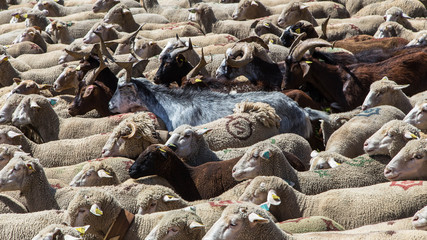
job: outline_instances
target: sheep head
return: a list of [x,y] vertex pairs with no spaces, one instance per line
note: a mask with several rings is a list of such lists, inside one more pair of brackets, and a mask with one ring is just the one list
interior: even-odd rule
[[286,27],[294,24],[300,20],[310,20],[308,19],[304,19],[303,17],[308,15],[312,16],[308,9],[308,6],[302,3],[298,2],[291,2],[284,8],[279,16],[278,21],[278,26],[282,27]]
[[12,118],[12,115],[15,110],[19,104],[21,100],[25,97],[25,95],[19,94],[11,94],[7,99],[0,110],[0,123],[2,123],[2,124],[10,122]]
[[167,187],[159,185],[148,185],[142,192],[138,194],[137,199],[137,205],[139,208],[138,214],[150,214],[155,212],[168,211],[181,208],[187,207],[188,203],[184,200],[177,194],[171,189]]
[[16,78],[12,79],[18,84],[15,88],[12,89],[11,93],[13,94],[15,93],[28,95],[29,94],[40,94],[40,91],[49,89],[53,86],[49,84],[39,84],[37,83],[33,80],[23,80]]
[[396,96],[404,94],[402,89],[409,87],[409,84],[403,85],[399,85],[395,82],[390,80],[386,77],[378,81],[375,81],[371,84],[369,93],[367,95],[362,105],[362,110],[366,110],[366,109],[381,105],[393,105]]
[[205,142],[203,135],[213,129],[206,129],[208,128],[200,129],[196,128],[189,125],[182,125],[177,128],[172,132],[170,137],[165,144],[167,146],[174,150],[176,154],[180,157],[184,159],[188,157],[194,152],[199,149],[194,149],[194,146],[199,146],[201,141]]
[[108,10],[109,10],[117,4],[121,2],[118,0],[98,0],[93,3],[92,11],[95,13],[104,12],[108,12]]
[[111,185],[120,184],[116,174],[111,166],[106,165],[102,162],[97,162],[95,161],[85,164],[80,172],[74,177],[70,183],[70,186],[78,187],[79,186],[98,186]]
[[386,12],[384,16],[385,21],[392,21],[402,23],[406,20],[404,19],[410,19],[411,17],[404,13],[402,9],[398,7],[390,7]]
[[427,230],[427,207],[425,207],[415,213],[412,219],[412,225],[418,230]]
[[421,180],[426,178],[427,166],[427,139],[417,139],[408,142],[388,164],[384,170],[384,176],[391,181],[410,180]]
[[400,120],[393,120],[381,126],[381,128],[365,141],[364,146],[364,151],[370,155],[387,155],[393,157],[397,154],[399,150],[405,146],[408,141],[420,138],[419,129],[408,123],[406,123]]
[[113,24],[117,24],[121,25],[122,24],[127,24],[124,22],[127,16],[132,16],[132,14],[128,7],[126,5],[122,4],[117,4],[107,12],[107,13],[104,17],[103,21],[106,23]]
[[414,126],[422,130],[427,129],[427,101],[422,101],[417,103],[409,113],[404,117],[403,121],[413,125]]
[[289,26],[285,29],[280,37],[280,39],[285,47],[290,47],[296,38],[304,31],[307,35],[300,40],[304,40],[308,38],[316,38],[319,36],[318,35],[314,28],[313,24],[307,21],[303,20],[301,20],[294,24],[290,26]]
[[130,167],[129,172],[130,176],[135,179],[141,177],[151,175],[155,175],[162,176],[162,172],[166,169],[164,169],[167,164],[170,164],[170,161],[181,161],[175,153],[169,148],[165,146],[158,144],[153,144],[148,147],[140,155],[136,160],[132,166]]
[[175,210],[164,216],[151,231],[146,238],[147,240],[176,238],[177,239],[201,239],[205,233],[205,227],[202,223],[201,219],[196,213],[192,211],[182,210]]
[[43,167],[39,164],[39,160],[26,155],[17,153],[9,162],[0,172],[0,191],[9,191],[20,190],[21,192],[30,191],[29,186],[34,179],[30,176],[36,175],[38,173],[43,172]]
[[83,239],[81,238],[85,233],[85,232],[89,226],[90,225],[83,227],[78,227],[74,228],[64,224],[52,224],[41,230],[32,240],[44,240],[48,239],[57,240],[74,240]]
[[240,20],[253,19],[259,17],[264,17],[262,16],[258,16],[258,12],[261,7],[265,8],[263,4],[259,1],[255,0],[241,0],[238,5],[234,11],[232,15],[232,19],[240,21]]
[[79,75],[78,71],[80,70],[80,66],[67,66],[54,82],[53,86],[53,90],[57,92],[61,92],[68,89],[78,89],[79,85]]

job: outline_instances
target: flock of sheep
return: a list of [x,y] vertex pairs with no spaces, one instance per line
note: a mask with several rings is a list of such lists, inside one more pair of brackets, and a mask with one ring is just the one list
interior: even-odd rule
[[333,1],[285,0],[107,0],[0,0],[0,232],[0,239],[66,240],[173,239],[214,240],[291,239],[427,239],[427,110],[427,0],[337,0]]

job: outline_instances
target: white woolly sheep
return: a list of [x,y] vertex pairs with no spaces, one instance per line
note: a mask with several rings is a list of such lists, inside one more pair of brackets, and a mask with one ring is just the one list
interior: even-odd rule
[[423,30],[419,32],[414,32],[403,27],[403,26],[396,22],[383,22],[377,29],[377,30],[374,35],[375,38],[396,37],[400,37],[405,39],[409,41],[411,41],[418,38],[423,35],[427,33],[427,30]]
[[339,113],[335,113],[328,115],[328,118],[320,119],[320,127],[322,131],[323,138],[323,142],[325,146],[333,132],[334,132],[353,117],[360,113],[362,110],[359,108],[357,108],[351,111]]
[[26,154],[21,148],[21,146],[17,146],[6,144],[0,144],[0,170],[5,166],[6,166],[9,161],[15,154],[15,153],[19,154],[20,153]]
[[[97,235],[102,238],[107,235],[109,229],[115,220],[119,215],[124,213],[121,205],[113,196],[95,189],[79,191],[70,203],[68,209],[71,226],[78,226],[91,225],[86,234],[92,234]],[[181,210],[169,211],[167,215],[165,213],[157,213],[146,215],[136,215],[133,220],[124,236],[120,236],[125,240],[130,239],[135,240],[144,239],[162,218],[168,215],[175,216],[187,216],[188,221],[185,228],[181,223],[176,229],[173,229],[178,231],[170,231],[171,234],[176,233],[175,237],[178,239],[185,239],[186,234],[191,234],[194,232],[199,232],[198,234],[204,234],[204,229],[199,217],[191,211]],[[190,224],[194,221],[199,223],[198,226]]]
[[409,141],[398,153],[388,164],[385,168],[384,174],[390,181],[405,180],[423,180],[427,178],[426,172],[427,164],[427,139],[416,139],[418,140]]
[[[37,235],[32,238],[32,240],[74,240],[81,239],[82,235],[83,237],[86,230],[86,227],[90,227],[91,226],[81,227],[72,227],[62,224],[52,224],[42,229]],[[88,239],[90,238],[86,238],[84,239]]]
[[[257,204],[262,204],[267,200],[267,191],[274,190],[280,198],[282,203],[278,206],[272,205],[269,211],[280,221],[295,218],[310,216],[325,216],[335,220],[348,229],[370,224],[402,218],[413,216],[414,213],[426,205],[426,182],[420,181],[411,181],[389,182],[358,188],[338,189],[332,190],[312,196],[308,196],[299,192],[291,187],[282,178],[261,176],[252,180],[245,192],[240,199],[242,201],[247,201]],[[357,214],[358,218],[354,218]]]
[[311,155],[312,159],[310,161],[310,171],[333,168],[337,167],[343,163],[351,159],[344,156],[340,154],[332,152],[328,152],[322,151],[323,152],[318,152],[314,150]]
[[257,176],[278,176],[286,180],[296,189],[306,194],[317,194],[331,189],[355,187],[365,186],[388,181],[382,174],[386,164],[390,161],[391,157],[379,155],[373,156],[363,155],[353,159],[348,158],[344,163],[335,168],[330,169],[301,172],[296,171],[289,163],[280,149],[273,145],[268,144],[263,144],[255,145],[249,150],[245,154],[233,168],[233,176],[235,180],[239,181],[253,178]]
[[118,178],[112,167],[108,166],[101,162],[90,162],[84,166],[80,172],[74,177],[70,183],[70,186],[95,186],[112,185],[116,185],[120,183]]
[[375,81],[371,84],[369,93],[367,95],[362,105],[362,110],[364,110],[381,105],[390,105],[395,107],[399,109],[406,114],[413,108],[409,98],[405,94],[401,89],[408,87],[410,84],[404,85],[399,85],[395,82],[390,80],[386,77],[378,81]]
[[417,102],[411,111],[404,117],[403,121],[413,125],[423,131],[427,130],[427,119],[426,121],[427,115],[425,114],[427,111],[427,100]]
[[410,30],[415,32],[418,31],[425,30],[427,26],[427,21],[424,19],[419,19],[409,20],[407,19],[411,19],[411,17],[404,13],[402,9],[398,7],[394,6],[387,10],[385,14],[386,21],[394,21],[399,23],[406,28]]
[[328,231],[341,231],[345,230],[343,226],[332,219],[322,216],[312,216],[308,217],[304,217],[295,219],[292,219],[281,222],[275,223],[281,230],[285,232],[294,234],[295,233],[321,232]]
[[347,157],[356,157],[363,154],[363,145],[366,139],[368,138],[386,123],[392,120],[404,118],[404,113],[400,110],[392,106],[384,105],[368,109],[358,114],[343,125],[331,135],[325,147],[325,151],[334,152],[341,154]]
[[388,1],[383,1],[370,4],[366,6],[361,9],[355,14],[352,16],[357,17],[371,15],[384,15],[389,8],[394,7],[398,7],[402,9],[406,13],[410,16],[415,17],[427,17],[427,11],[425,6],[420,1],[416,0],[386,0]]
[[427,45],[427,32],[422,31],[416,34],[414,39],[409,42],[406,46],[411,46],[420,45],[422,46]]

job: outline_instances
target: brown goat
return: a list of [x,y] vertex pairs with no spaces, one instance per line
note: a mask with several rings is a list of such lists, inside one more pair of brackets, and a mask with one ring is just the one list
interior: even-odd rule
[[109,116],[113,114],[108,110],[108,103],[114,93],[100,81],[95,81],[93,84],[87,85],[81,81],[80,84],[79,89],[71,105],[68,110],[68,111],[71,116],[82,115],[94,109],[98,112],[101,117]]

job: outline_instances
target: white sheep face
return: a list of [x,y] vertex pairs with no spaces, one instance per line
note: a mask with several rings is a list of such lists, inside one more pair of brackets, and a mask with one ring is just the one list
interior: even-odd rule
[[40,107],[37,103],[29,99],[26,99],[29,101],[21,101],[21,102],[13,113],[12,116],[12,121],[13,125],[17,126],[21,126],[28,125],[32,123],[31,114],[33,111],[37,111]]
[[72,88],[78,88],[79,81],[77,71],[75,67],[73,66],[69,66],[68,68],[67,66],[54,82],[53,87],[54,91],[59,92]]
[[241,181],[246,179],[250,179],[254,178],[259,175],[259,173],[261,166],[262,156],[267,152],[263,152],[259,149],[256,149],[256,148],[251,151],[246,152],[233,168],[232,173],[233,178],[237,181]]
[[257,205],[259,205],[267,201],[268,193],[266,188],[265,190],[265,183],[261,183],[260,187],[261,186],[263,185],[263,187],[258,188],[254,189],[255,191],[253,192],[249,191],[245,191],[241,196],[239,199],[239,201],[244,201],[253,203]]
[[72,222],[72,226],[76,227],[79,226],[85,226],[85,218],[89,215],[93,213],[90,213],[90,209],[86,208],[87,207],[83,207],[78,209],[78,213],[74,222],[73,224]]
[[176,147],[175,153],[182,158],[187,158],[195,151],[194,146],[197,146],[197,141],[199,141],[203,134],[211,130],[209,129],[201,129],[193,128],[190,126],[184,125],[186,126],[178,127],[171,135],[171,136],[165,144],[167,146],[172,146]]
[[19,158],[14,158],[10,160],[8,164],[0,171],[0,191],[6,191],[21,190],[21,187],[26,176],[30,174],[35,171],[34,168],[34,163],[24,161],[18,157]]
[[427,176],[427,141],[424,139],[409,141],[393,159],[389,162],[384,171],[385,177],[392,181],[403,180],[410,180],[425,179]]
[[205,235],[202,240],[222,240],[235,239],[243,228],[243,221],[239,215],[239,214],[226,215],[225,217],[224,214],[223,214]]
[[339,166],[340,162],[339,164],[332,156],[316,156],[310,160],[310,171],[312,171],[322,169],[328,169],[333,168]]
[[98,35],[94,33],[96,32],[100,34],[104,40],[107,40],[107,35],[109,31],[113,28],[113,25],[104,23],[97,23],[99,24],[95,24],[87,33],[83,38],[83,43],[88,44],[92,44],[100,42],[100,39]]
[[412,225],[418,230],[427,230],[427,206],[423,208],[422,209],[415,213],[412,219]]
[[6,101],[3,106],[0,110],[0,124],[2,124],[7,123],[11,121],[13,112],[14,112],[22,99],[23,99],[24,95],[15,94],[11,94]]
[[120,156],[121,152],[120,151],[120,147],[124,144],[125,140],[123,139],[121,135],[113,132],[110,136],[103,148],[102,151],[102,157],[111,157]]
[[403,121],[413,125],[418,128],[424,130],[422,129],[427,129],[427,102],[423,102],[423,103],[418,104],[404,117]]
[[156,212],[158,201],[154,199],[153,199],[149,201],[147,206],[144,209],[141,205],[138,211],[138,214],[145,215],[143,214],[148,214]]
[[363,147],[365,152],[370,155],[388,155],[389,153],[389,147],[392,143],[394,141],[395,135],[387,128],[384,128],[384,127],[380,129],[369,138],[366,140]]

